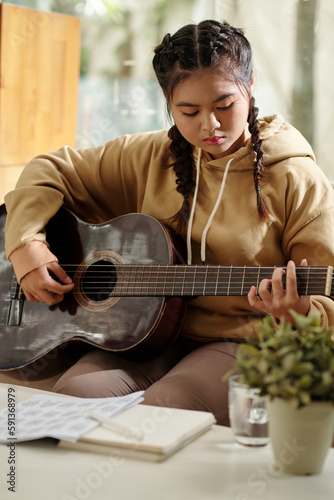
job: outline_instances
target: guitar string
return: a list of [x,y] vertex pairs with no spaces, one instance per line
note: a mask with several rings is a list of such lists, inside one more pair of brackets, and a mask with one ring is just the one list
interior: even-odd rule
[[[241,266],[234,265],[230,266],[218,265],[200,266],[192,265],[194,266],[182,265],[161,265],[155,264],[151,265],[137,264],[112,264],[112,267],[118,270],[126,270],[134,268],[133,272],[140,270],[145,269],[149,272],[149,270],[157,270],[157,272],[166,270],[172,273],[178,270],[184,272],[184,270],[194,271],[213,272],[216,270],[220,270],[230,272],[230,270],[235,271],[253,271],[257,273],[259,270],[272,271],[277,268],[281,268],[286,271],[286,267],[282,266]],[[94,273],[98,269],[102,268],[106,269],[110,268],[110,264],[92,264],[88,265],[82,264],[62,264],[62,267],[69,267],[75,269],[86,269],[86,272],[93,268]],[[296,270],[303,272],[302,273],[323,271],[324,273],[328,273],[328,267],[324,266],[311,266],[313,267],[296,266]]]

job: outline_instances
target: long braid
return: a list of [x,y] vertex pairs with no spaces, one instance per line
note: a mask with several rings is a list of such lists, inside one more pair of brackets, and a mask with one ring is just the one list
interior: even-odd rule
[[269,218],[270,212],[261,194],[260,187],[261,182],[263,178],[263,173],[264,168],[263,161],[264,152],[262,148],[262,140],[260,134],[260,126],[259,122],[257,118],[259,111],[255,104],[255,100],[252,96],[250,104],[250,110],[248,118],[249,128],[251,135],[251,139],[253,146],[255,154],[255,159],[253,171],[254,184],[257,197],[257,208],[259,216],[261,221],[267,220]]
[[193,177],[195,167],[193,153],[193,146],[183,138],[175,124],[169,131],[168,135],[171,140],[169,149],[166,153],[165,158],[167,157],[168,161],[167,167],[172,167],[176,176],[177,191],[183,196],[183,203],[180,209],[168,222],[172,223],[172,222],[176,223],[176,232],[180,234],[184,234],[189,217],[190,211],[190,207],[189,198],[193,192],[195,184]]
[[[162,89],[166,98],[168,111],[170,115],[170,105],[169,100],[177,83],[197,69],[199,65],[196,47],[196,26],[182,28],[172,38],[169,33],[163,38],[162,42],[155,50],[155,55],[153,59],[153,66]],[[175,124],[169,129],[168,136],[171,141],[169,146],[161,162],[165,168],[172,168],[176,176],[177,191],[183,196],[183,201],[180,210],[171,218],[166,221],[168,224],[176,225],[175,229],[178,233],[183,235],[185,232],[190,213],[190,206],[189,199],[193,192],[195,184],[194,180],[195,162],[193,155],[194,147],[181,134]],[[180,73],[180,66],[184,69]]]

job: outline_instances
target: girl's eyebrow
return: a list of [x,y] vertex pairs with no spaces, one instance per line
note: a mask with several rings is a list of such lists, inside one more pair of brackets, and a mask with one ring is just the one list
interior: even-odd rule
[[[178,107],[200,107],[200,105],[183,101],[176,103],[177,108]],[[234,95],[234,93],[227,93],[220,96],[216,99],[213,102],[213,104],[217,103],[229,97]]]

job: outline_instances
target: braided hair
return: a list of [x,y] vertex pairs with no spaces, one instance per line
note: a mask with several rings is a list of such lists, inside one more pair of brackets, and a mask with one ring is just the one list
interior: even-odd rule
[[[250,99],[250,106],[248,120],[252,143],[255,155],[253,175],[259,217],[261,221],[266,220],[270,213],[260,193],[260,186],[263,176],[263,152],[259,129],[258,112],[254,99],[249,92],[249,87],[252,81],[252,53],[250,45],[242,30],[233,27],[226,22],[221,23],[217,21],[207,20],[196,25],[192,24],[187,25],[178,30],[173,36],[167,34],[156,48],[153,60],[153,67],[167,102],[167,108],[170,115],[170,102],[174,90],[179,83],[200,69],[217,67],[222,75],[246,90]],[[177,225],[176,230],[183,235],[190,213],[189,198],[193,194],[195,183],[194,179],[195,163],[193,152],[193,146],[185,140],[175,125],[169,130],[168,135],[171,141],[163,160],[164,164],[173,168],[176,176],[177,191],[183,196],[183,203],[181,209],[172,219]]]

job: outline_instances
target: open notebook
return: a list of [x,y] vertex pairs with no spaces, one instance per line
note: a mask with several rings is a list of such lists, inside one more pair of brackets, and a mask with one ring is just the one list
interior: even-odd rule
[[60,439],[58,447],[79,451],[83,451],[123,457],[142,459],[152,461],[162,461],[210,428],[216,422],[214,416],[207,412],[167,408],[144,405],[136,405],[124,411],[112,419],[113,423],[117,424],[131,431],[126,436],[101,425],[88,433],[75,442]]

